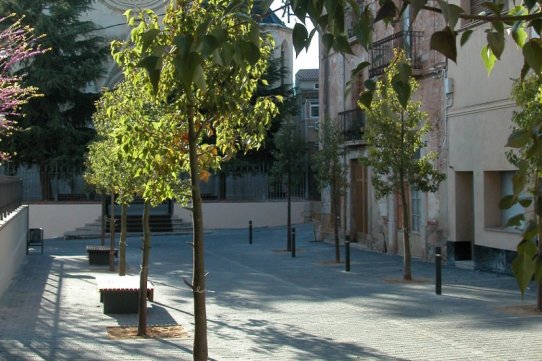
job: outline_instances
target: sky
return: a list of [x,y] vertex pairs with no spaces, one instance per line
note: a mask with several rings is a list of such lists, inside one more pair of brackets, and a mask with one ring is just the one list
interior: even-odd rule
[[[307,53],[304,49],[297,58],[294,57],[293,73],[294,77],[299,69],[306,69],[317,68],[319,67],[318,40],[317,36],[315,35],[312,40],[311,45]],[[282,16],[284,11],[278,11],[276,14],[281,17],[283,21],[288,27],[292,28],[297,20],[294,15],[290,16],[290,22],[288,22],[287,16]],[[274,0],[271,6],[271,9],[274,10],[282,6],[282,0]],[[308,21],[307,24],[311,24]],[[295,50],[294,53],[295,56]]]

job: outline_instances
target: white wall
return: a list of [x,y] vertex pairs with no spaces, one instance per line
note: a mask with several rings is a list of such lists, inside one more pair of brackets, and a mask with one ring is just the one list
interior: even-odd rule
[[0,222],[0,297],[10,283],[13,276],[19,267],[26,253],[26,237],[28,226],[28,206],[23,206]]
[[72,231],[79,227],[83,227],[88,223],[92,223],[99,219],[101,215],[101,203],[48,203],[44,204],[31,204],[29,213],[30,217],[30,228],[44,228],[44,239],[62,237],[66,231]]
[[[243,228],[248,226],[248,222],[252,219],[254,227],[275,226],[286,225],[287,201],[274,201],[272,202],[244,202],[236,203],[228,202],[204,203],[204,229],[233,228]],[[87,224],[96,222],[101,217],[101,205],[97,203],[60,203],[50,203],[46,204],[30,204],[29,228],[44,228],[44,238],[52,238],[63,237],[65,232],[74,230]],[[310,207],[310,201],[303,201],[299,202],[292,202],[292,223],[303,223],[309,215]],[[192,221],[191,212],[175,203],[174,208],[174,215],[188,222]]]
[[[250,219],[253,223],[253,227],[257,227],[286,225],[287,221],[287,202],[276,202],[242,202],[236,203],[228,202],[204,203],[203,207],[204,229],[239,228],[243,228],[248,227]],[[293,224],[304,222],[304,218],[310,208],[310,202],[306,201],[292,203],[291,215]],[[183,219],[190,222],[192,221],[192,215],[190,211],[176,204],[174,205],[174,214]]]

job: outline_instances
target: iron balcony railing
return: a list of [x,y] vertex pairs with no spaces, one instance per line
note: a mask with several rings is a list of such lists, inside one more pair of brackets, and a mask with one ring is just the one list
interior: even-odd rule
[[361,140],[363,129],[365,125],[365,118],[364,113],[361,109],[357,108],[338,113],[341,123],[341,129],[343,137],[345,141],[357,141]]
[[377,41],[373,43],[370,51],[371,55],[371,65],[369,71],[370,77],[378,76],[383,74],[386,68],[390,63],[393,57],[393,49],[404,49],[411,62],[411,66],[414,71],[421,70],[421,52],[420,45],[423,32],[419,31],[402,31]]
[[4,219],[7,215],[15,210],[22,205],[22,200],[23,188],[22,179],[17,177],[5,176],[0,176],[0,219]]

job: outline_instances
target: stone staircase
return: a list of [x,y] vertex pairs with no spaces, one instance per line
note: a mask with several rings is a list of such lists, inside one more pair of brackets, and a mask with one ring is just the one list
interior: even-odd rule
[[[154,234],[192,234],[192,224],[184,221],[182,219],[165,215],[152,215],[149,220],[151,231]],[[100,238],[101,234],[101,219],[98,219],[94,222],[64,233],[64,239],[79,239]],[[138,235],[142,234],[141,216],[128,216],[127,223],[127,227],[128,235]],[[115,231],[118,235],[120,232],[120,217],[115,217],[116,221]],[[106,224],[106,234],[109,234],[109,224]]]

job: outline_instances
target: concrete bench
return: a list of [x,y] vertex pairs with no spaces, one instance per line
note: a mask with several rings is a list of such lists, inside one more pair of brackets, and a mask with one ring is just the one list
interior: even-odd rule
[[[137,313],[138,309],[140,284],[139,276],[129,276],[106,275],[96,277],[97,284],[100,295],[100,302],[104,304],[103,314],[116,314]],[[147,284],[147,299],[152,302],[154,298],[154,288],[152,282],[148,281]]]
[[[109,246],[93,245],[87,245],[86,250],[88,254],[89,260],[89,265],[109,265],[109,256],[110,248]],[[114,248],[114,256],[118,258],[118,250]]]

